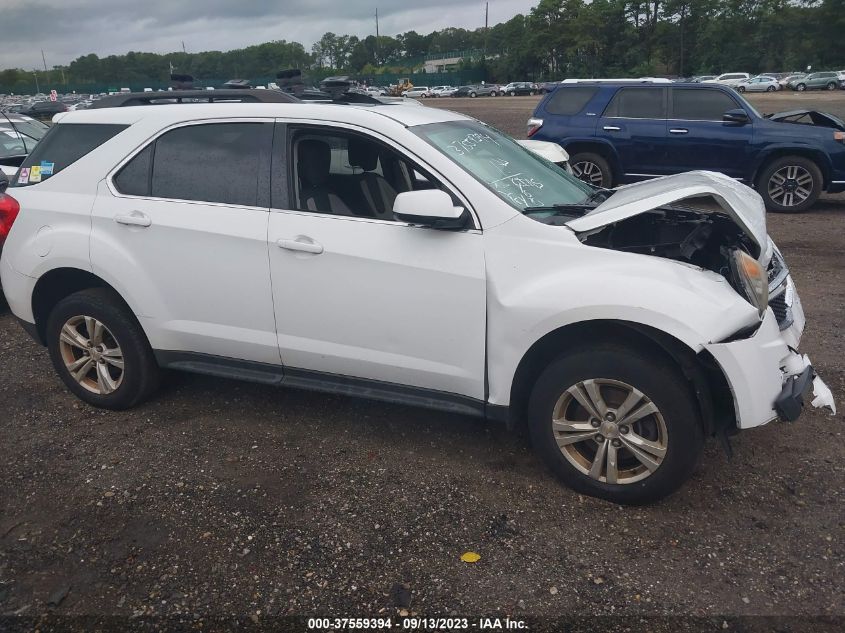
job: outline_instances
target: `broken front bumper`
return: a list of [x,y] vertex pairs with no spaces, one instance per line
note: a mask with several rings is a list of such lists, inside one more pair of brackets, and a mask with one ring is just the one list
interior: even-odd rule
[[705,346],[719,364],[729,384],[733,397],[737,426],[742,429],[762,425],[779,418],[791,421],[797,419],[803,407],[804,393],[812,386],[814,398],[811,404],[816,407],[826,407],[835,413],[835,404],[830,390],[816,374],[808,357],[796,352],[804,325],[804,316],[799,297],[794,293],[791,306],[792,323],[781,331],[773,308],[767,309],[760,327],[751,337],[722,343],[709,344]]

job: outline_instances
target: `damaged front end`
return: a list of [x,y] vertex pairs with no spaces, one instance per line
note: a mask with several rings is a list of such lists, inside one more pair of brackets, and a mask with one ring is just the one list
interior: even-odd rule
[[817,375],[808,358],[797,351],[805,323],[803,309],[784,258],[767,236],[763,202],[753,190],[722,175],[709,172],[691,172],[621,187],[594,209],[580,217],[561,222],[575,232],[582,243],[599,248],[666,258],[714,272],[724,277],[737,293],[758,309],[761,319],[755,327],[742,329],[726,340],[706,342],[703,347],[719,364],[731,389],[737,426],[747,428],[766,423],[776,418],[791,421],[797,418],[803,408],[805,392],[813,388],[813,406],[828,408],[835,413],[835,406],[830,390]]

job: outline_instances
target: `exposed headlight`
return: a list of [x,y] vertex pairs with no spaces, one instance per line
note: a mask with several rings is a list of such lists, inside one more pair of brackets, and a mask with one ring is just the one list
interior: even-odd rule
[[768,280],[766,271],[755,259],[745,252],[739,249],[734,249],[731,253],[730,266],[735,284],[749,302],[757,308],[761,317],[767,308],[768,300]]

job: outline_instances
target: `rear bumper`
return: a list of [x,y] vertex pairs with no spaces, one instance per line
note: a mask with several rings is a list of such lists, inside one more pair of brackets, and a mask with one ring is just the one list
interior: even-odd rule
[[803,409],[805,393],[812,387],[814,397],[811,404],[816,407],[826,407],[835,413],[835,404],[830,391],[813,369],[808,357],[797,352],[797,346],[803,327],[803,314],[787,329],[780,331],[774,312],[769,308],[766,312],[761,326],[752,337],[729,342],[712,344],[705,346],[719,364],[731,389],[738,428],[743,429],[763,425],[777,418],[792,421],[798,418]]
[[32,311],[31,300],[33,291],[37,280],[24,275],[14,270],[5,258],[0,257],[0,285],[8,303],[11,311],[17,318],[33,324],[35,320]]

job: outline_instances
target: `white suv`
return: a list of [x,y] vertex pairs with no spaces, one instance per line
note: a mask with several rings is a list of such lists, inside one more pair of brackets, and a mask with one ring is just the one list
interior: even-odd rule
[[[155,390],[162,367],[399,402],[528,425],[535,447],[554,471],[574,489],[621,503],[641,503],[664,497],[689,477],[700,455],[704,437],[799,416],[805,389],[815,388],[815,405],[833,405],[830,393],[797,349],[805,319],[790,275],[766,234],[763,204],[754,191],[720,175],[699,171],[624,187],[614,192],[594,189],[475,119],[443,110],[383,105],[221,103],[90,110],[63,114],[23,165],[0,204],[0,229],[8,234],[0,263],[1,282],[12,311],[31,335],[46,345],[58,375],[73,393],[94,406],[120,410],[138,404]],[[675,202],[704,197],[716,202],[697,210]]]

